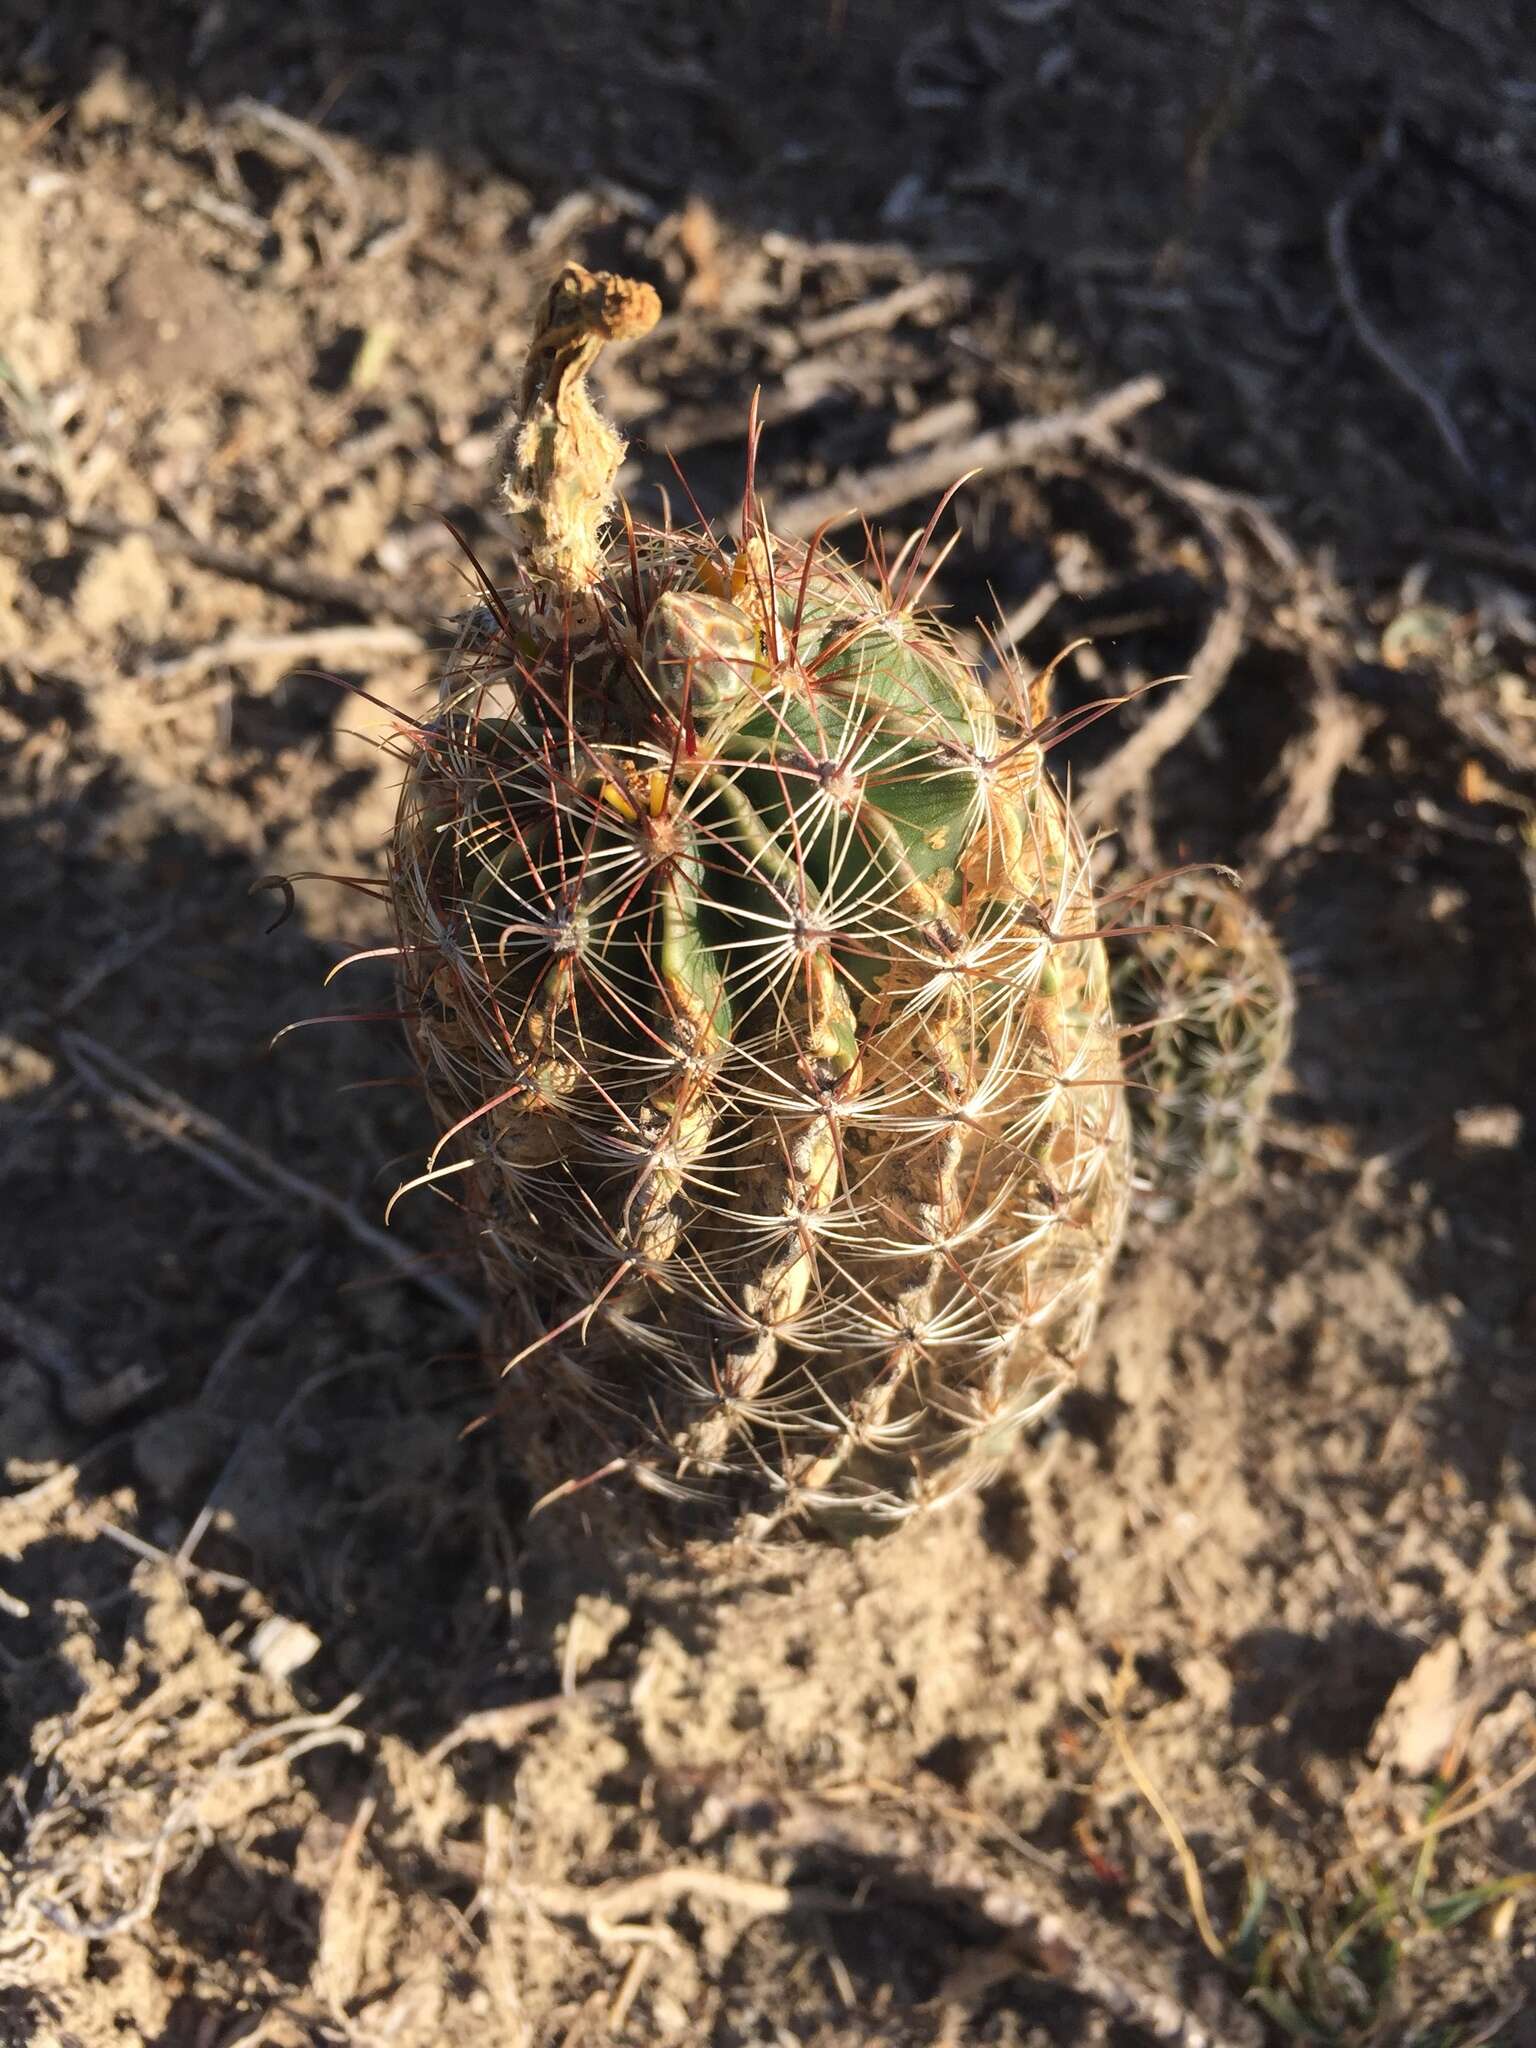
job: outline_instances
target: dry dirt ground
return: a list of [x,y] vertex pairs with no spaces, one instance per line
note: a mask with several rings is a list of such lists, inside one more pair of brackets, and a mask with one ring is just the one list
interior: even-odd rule
[[[1534,1839],[1536,848],[1536,55],[1517,0],[1453,1],[823,0],[804,6],[79,5],[13,0],[0,23],[0,939],[0,1458],[0,2043],[139,2048],[584,2044],[1506,2043],[1536,2041]],[[1196,678],[1085,732],[1069,763],[1133,860],[1224,857],[1242,865],[1289,947],[1302,992],[1293,1068],[1252,1192],[1217,1215],[1137,1230],[1082,1389],[990,1498],[886,1541],[702,1558],[615,1555],[569,1510],[531,1526],[486,1396],[451,1208],[424,1198],[373,1233],[426,1136],[378,960],[323,977],[387,931],[369,894],[314,882],[281,930],[249,884],[272,871],[375,877],[394,795],[388,705],[415,705],[464,584],[444,515],[497,561],[486,468],[535,296],[567,254],[655,279],[665,326],[606,373],[636,504],[655,514],[675,450],[706,513],[728,514],[749,392],[762,385],[769,505],[831,485],[903,532],[936,494],[896,462],[962,469],[971,436],[1157,375],[1165,395],[971,483],[939,594],[956,624],[1011,613],[1026,661],[1090,634],[1075,686],[1088,697],[1192,666]],[[1170,701],[1189,714],[1177,747],[1119,754]],[[334,1011],[360,1020],[268,1042],[284,1024]]]

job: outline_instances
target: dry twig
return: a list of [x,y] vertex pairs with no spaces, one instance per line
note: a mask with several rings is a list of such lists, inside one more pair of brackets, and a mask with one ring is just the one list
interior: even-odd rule
[[4,1296],[0,1296],[0,1334],[66,1389],[82,1389],[91,1386],[92,1380],[64,1338],[44,1321],[19,1308]]
[[[88,1034],[71,1030],[59,1034],[60,1047],[85,1086],[130,1122],[187,1151],[231,1185],[265,1207],[276,1193],[288,1194],[309,1209],[333,1216],[356,1241],[472,1326],[479,1318],[479,1307],[449,1279],[423,1263],[422,1258],[364,1219],[350,1203],[282,1164],[211,1115],[155,1081]],[[105,1075],[116,1077],[131,1093],[113,1088]]]
[[110,1520],[101,1520],[95,1524],[96,1533],[145,1562],[156,1564],[169,1571],[180,1580],[195,1576],[214,1588],[235,1591],[250,1591],[250,1582],[237,1576],[193,1564],[190,1558],[172,1554]]
[[79,975],[48,1013],[52,1020],[57,1021],[73,1013],[91,996],[98,994],[105,983],[150,951],[175,929],[177,917],[172,913],[139,932],[126,932]]
[[859,1910],[845,1895],[828,1889],[791,1886],[745,1878],[707,1866],[680,1865],[595,1887],[535,1885],[517,1887],[518,1894],[550,1916],[579,1918],[598,1941],[672,1942],[670,1931],[633,1917],[665,1910],[685,1898],[704,1898],[757,1918],[809,1909],[845,1912]]
[[235,580],[249,582],[293,598],[374,617],[392,618],[430,633],[441,625],[441,615],[412,595],[408,583],[396,587],[362,578],[333,576],[284,561],[271,561],[247,549],[201,540],[170,521],[130,522],[103,513],[73,512],[64,503],[39,498],[8,483],[0,484],[0,513],[46,522],[61,518],[75,534],[109,543],[143,538],[158,552],[172,555]]
[[106,983],[152,949],[174,930],[179,919],[171,914],[141,931],[123,933],[76,977],[56,1003],[49,1005],[28,1005],[10,1014],[0,1025],[0,1035],[15,1036],[40,1024],[58,1023],[78,1009],[91,996],[97,994]]
[[1229,2048],[1254,2040],[1257,2029],[1214,1981],[1203,1988],[1206,2008],[1221,2015],[1219,2031],[1196,2018],[1181,2002],[1104,1958],[1106,1929],[1090,1930],[1040,1891],[1016,1880],[1005,1881],[963,1851],[936,1847],[931,1837],[898,1821],[869,1814],[847,1814],[823,1802],[793,1798],[773,1834],[782,1846],[842,1857],[873,1868],[881,1880],[906,1896],[920,1896],[947,1910],[969,1912],[1026,1944],[1045,1973],[1115,2017],[1179,2048]]
[[319,1254],[312,1247],[298,1253],[278,1277],[254,1310],[236,1326],[207,1371],[199,1397],[203,1403],[214,1406],[223,1390],[223,1384],[265,1323],[269,1321],[287,1294],[308,1272]]
[[[697,448],[723,442],[738,443],[743,431],[746,410],[736,397],[724,402],[668,409],[663,423],[653,430],[648,419],[639,420],[628,433],[632,446],[651,446],[677,457]],[[801,361],[793,385],[786,381],[764,387],[760,401],[760,415],[767,425],[777,428],[805,415],[848,384],[847,373],[830,364],[823,375],[813,374],[820,366]],[[626,488],[640,475],[639,467],[632,459],[620,476]]]
[[332,261],[343,260],[352,253],[361,237],[364,224],[362,198],[357,181],[334,144],[314,125],[244,94],[229,103],[225,111],[226,118],[248,118],[301,149],[323,169],[336,191],[343,211],[343,226],[331,250]]
[[[47,1842],[60,1811],[45,1808],[31,1823],[16,1869],[29,1873],[8,1906],[7,1920],[14,1928],[36,1919],[74,1938],[99,1942],[128,1931],[154,1915],[177,1838],[201,1826],[201,1808],[212,1789],[271,1767],[284,1767],[317,1748],[338,1745],[360,1752],[366,1744],[362,1731],[343,1725],[363,1696],[354,1692],[326,1713],[292,1717],[252,1731],[220,1756],[210,1769],[174,1802],[155,1834],[135,1840],[110,1839],[106,1845],[113,1863],[145,1862],[147,1866],[135,1900],[119,1912],[91,1921],[76,1912],[70,1895],[103,1859],[94,1844],[60,1855]],[[269,1756],[252,1753],[277,1739],[286,1746]]]
[[1254,880],[1280,859],[1315,840],[1330,822],[1335,785],[1341,772],[1355,756],[1371,722],[1366,710],[1344,697],[1329,665],[1320,658],[1309,663],[1316,684],[1309,729],[1284,748],[1275,775],[1284,792],[1274,816],[1259,840],[1249,869]]
[[1003,615],[997,626],[989,630],[987,638],[991,665],[995,666],[1002,660],[1043,621],[1062,595],[1061,585],[1053,579],[1045,579],[1029,595]]
[[615,1682],[600,1682],[542,1698],[483,1710],[468,1715],[426,1752],[428,1763],[439,1763],[457,1749],[469,1743],[483,1741],[499,1747],[512,1747],[534,1728],[551,1719],[574,1700],[593,1702],[618,1702],[625,1696],[625,1687]]
[[1263,498],[1176,470],[1141,451],[1133,452],[1105,438],[1093,438],[1089,443],[1091,453],[1145,482],[1195,520],[1246,528],[1277,570],[1292,578],[1302,569],[1302,556]]
[[1400,144],[1400,132],[1394,122],[1386,129],[1378,158],[1366,164],[1330,209],[1327,221],[1327,248],[1336,289],[1357,340],[1369,356],[1424,412],[1440,441],[1464,475],[1481,488],[1481,481],[1460,431],[1441,396],[1381,331],[1366,307],[1351,261],[1349,245],[1350,225],[1355,208],[1378,179],[1384,166],[1395,160]]
[[1183,739],[1220,693],[1242,644],[1247,616],[1247,599],[1235,550],[1230,550],[1230,565],[1238,574],[1231,576],[1187,675],[1159,703],[1156,708],[1115,751],[1080,779],[1076,789],[1086,817],[1101,824],[1130,793],[1143,786],[1157,764]]
[[1520,585],[1536,587],[1536,547],[1470,531],[1453,530],[1439,536],[1437,544],[1444,552]]
[[957,280],[935,273],[918,278],[880,296],[863,300],[801,324],[797,334],[805,347],[811,350],[856,334],[887,330],[909,314],[923,310],[954,295]]
[[0,1335],[50,1375],[58,1386],[63,1408],[72,1420],[84,1427],[95,1428],[141,1401],[163,1381],[164,1374],[135,1359],[99,1379],[87,1370],[65,1338],[49,1324],[0,1295]]
[[1098,455],[1146,482],[1178,504],[1199,533],[1220,578],[1217,604],[1188,672],[1119,746],[1078,781],[1076,793],[1090,822],[1103,824],[1131,792],[1144,787],[1153,769],[1185,737],[1223,689],[1242,645],[1248,617],[1247,577],[1242,554],[1214,503],[1190,491],[1184,478],[1092,436],[1090,444]]
[[606,2022],[610,2036],[616,2036],[622,2028],[641,1985],[653,1962],[655,1951],[651,1946],[637,1946],[618,1988],[608,2008]]
[[354,626],[314,627],[279,633],[232,632],[220,639],[150,664],[139,672],[140,678],[157,682],[173,678],[195,681],[220,667],[276,660],[285,662],[305,654],[320,660],[361,656],[368,667],[388,657],[413,657],[429,651],[427,643],[420,633],[401,625],[359,625]]
[[775,532],[804,539],[825,525],[839,526],[861,515],[871,518],[949,488],[958,476],[977,469],[995,472],[1024,465],[1044,452],[1072,441],[1102,436],[1163,398],[1165,386],[1154,376],[1134,378],[1084,404],[984,431],[953,447],[932,449],[862,472],[844,472],[829,486],[783,501],[772,518]]

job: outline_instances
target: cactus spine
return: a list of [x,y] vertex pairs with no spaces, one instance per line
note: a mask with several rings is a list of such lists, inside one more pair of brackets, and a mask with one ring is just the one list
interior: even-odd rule
[[1046,768],[1027,702],[1001,713],[940,628],[914,605],[924,538],[894,573],[858,574],[824,546],[773,539],[751,491],[734,551],[697,532],[605,527],[622,444],[592,406],[583,379],[602,342],[642,331],[656,317],[654,294],[569,265],[551,292],[533,342],[503,490],[521,542],[515,582],[493,591],[443,681],[438,716],[413,731],[391,858],[403,1008],[442,1135],[422,1178],[458,1194],[472,1217],[492,1295],[506,1409],[535,1482],[554,1494],[622,1474],[661,1496],[758,1529],[841,1512],[894,1520],[977,1484],[1071,1378],[1120,1235],[1128,1180],[1128,1123],[1085,846]]
[[1117,952],[1113,974],[1114,1000],[1125,1034],[1139,1179],[1149,1188],[1153,1214],[1171,1215],[1235,1191],[1252,1171],[1267,1109],[1289,1049],[1294,1011],[1293,985],[1283,954],[1270,928],[1233,885],[1215,873],[1191,873],[1174,878],[1155,898],[1156,928]]

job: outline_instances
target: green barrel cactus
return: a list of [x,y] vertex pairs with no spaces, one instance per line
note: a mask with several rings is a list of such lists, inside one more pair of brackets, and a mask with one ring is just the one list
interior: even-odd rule
[[504,494],[520,543],[515,579],[485,597],[443,680],[438,715],[414,730],[391,856],[403,1009],[442,1136],[420,1180],[457,1193],[472,1219],[491,1296],[503,1406],[520,1455],[547,1497],[625,1480],[727,1527],[896,1520],[978,1484],[1072,1379],[1122,1230],[1128,1184],[1128,1119],[1086,846],[1044,764],[1040,701],[1003,710],[916,598],[921,544],[891,573],[854,571],[825,546],[773,539],[749,490],[737,546],[694,532],[607,523],[622,443],[590,403],[583,378],[600,345],[650,324],[653,294],[570,265],[549,294],[506,453]]
[[1153,899],[1157,925],[1136,940],[1117,947],[1112,976],[1114,1002],[1124,1033],[1138,1174],[1154,1215],[1170,1216],[1235,1191],[1252,1172],[1269,1103],[1290,1048],[1295,996],[1285,957],[1268,925],[1231,882],[1210,871],[1175,876]]

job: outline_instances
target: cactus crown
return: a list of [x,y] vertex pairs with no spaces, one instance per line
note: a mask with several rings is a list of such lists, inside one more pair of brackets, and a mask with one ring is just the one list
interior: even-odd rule
[[861,576],[820,545],[774,541],[749,490],[740,546],[731,552],[702,531],[600,530],[622,446],[586,398],[584,375],[601,343],[655,317],[634,290],[570,267],[553,290],[533,345],[505,488],[523,549],[517,586],[488,593],[479,629],[445,676],[439,717],[416,733],[393,846],[404,1009],[444,1134],[422,1178],[466,1191],[495,1298],[506,1395],[525,1458],[555,1494],[622,1470],[656,1492],[774,1521],[847,1509],[894,1518],[983,1478],[1020,1425],[1059,1391],[1083,1345],[1124,1212],[1125,1119],[1085,847],[1047,773],[1026,700],[1002,713],[939,626],[915,608],[925,535],[895,572]]

